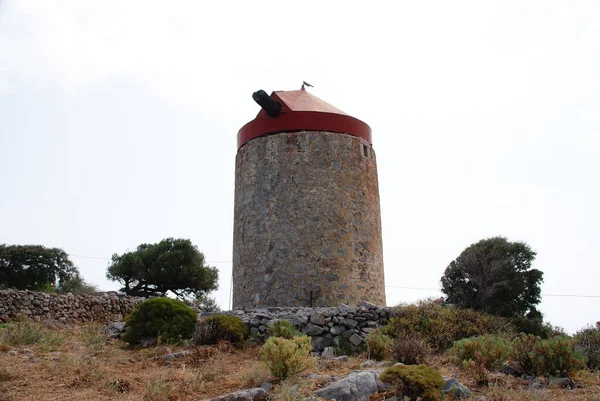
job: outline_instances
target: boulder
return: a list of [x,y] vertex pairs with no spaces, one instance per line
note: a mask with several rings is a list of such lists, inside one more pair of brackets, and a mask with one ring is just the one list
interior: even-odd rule
[[122,333],[125,331],[125,322],[111,322],[103,329],[103,333],[109,337],[110,338],[120,338]]
[[314,392],[315,396],[320,397],[326,400],[349,401],[365,401],[369,399],[370,395],[382,391],[390,390],[390,386],[381,382],[378,378],[382,370],[370,371],[355,372],[337,381],[333,382],[322,388]]
[[320,313],[313,313],[310,317],[310,322],[316,325],[321,326],[325,325],[326,323],[325,317]]
[[338,335],[342,333],[347,330],[346,329],[345,326],[333,326],[332,328],[331,326],[330,333],[333,335]]
[[311,338],[312,346],[312,350],[318,352],[322,352],[325,348],[330,346],[332,342],[333,341],[329,339],[324,337],[318,336],[314,336]]
[[360,336],[356,334],[354,334],[348,338],[348,341],[355,346],[356,346],[360,345],[363,341],[363,338]]
[[238,391],[231,393],[218,397],[211,399],[206,399],[201,401],[262,401],[266,401],[268,396],[267,392],[262,388],[252,388]]
[[321,358],[326,359],[331,359],[335,357],[334,351],[333,347],[325,347],[321,355]]
[[459,382],[456,378],[444,378],[445,382],[443,389],[443,393],[446,394],[453,393],[453,399],[460,399],[469,398],[473,396],[470,390]]
[[303,330],[304,333],[309,336],[320,336],[323,332],[323,328],[312,323],[308,323]]

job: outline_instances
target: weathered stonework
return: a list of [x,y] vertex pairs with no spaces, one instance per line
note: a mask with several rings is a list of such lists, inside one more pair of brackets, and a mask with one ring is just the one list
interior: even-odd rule
[[131,297],[113,292],[96,295],[83,295],[47,293],[30,291],[9,290],[0,290],[0,322],[6,322],[17,319],[26,318],[37,321],[46,320],[53,320],[68,323],[73,323],[93,321],[99,322],[122,321],[133,309],[139,303],[145,298]]
[[363,300],[385,306],[385,297],[380,214],[377,171],[374,151],[368,143],[357,137],[338,133],[304,131],[268,135],[251,140],[239,149],[236,160],[233,272],[233,309],[273,306],[336,306],[342,304],[354,305]]
[[[365,337],[388,322],[390,315],[390,308],[377,306],[362,300],[357,306],[342,305],[337,307],[322,307],[318,308],[296,307],[270,307],[258,309],[237,310],[217,313],[239,316],[247,326],[252,336],[258,338],[265,338],[267,334],[267,326],[281,319],[289,320],[296,329],[311,337],[313,350],[321,352],[325,347],[334,346],[341,346],[345,341],[357,347],[362,344]],[[200,318],[209,316],[215,313],[201,313]]]

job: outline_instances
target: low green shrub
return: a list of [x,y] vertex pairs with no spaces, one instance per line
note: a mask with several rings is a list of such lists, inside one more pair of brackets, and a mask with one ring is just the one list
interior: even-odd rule
[[574,339],[575,348],[584,355],[587,357],[587,365],[590,370],[600,370],[600,324],[596,327],[588,326],[576,332]]
[[267,324],[267,337],[276,337],[288,339],[292,339],[295,337],[300,336],[303,334],[295,328],[291,321],[286,319],[282,319],[275,322]]
[[315,366],[315,360],[310,354],[312,346],[310,337],[306,336],[297,336],[292,339],[288,339],[277,337],[272,337],[268,338],[260,350],[260,357],[262,362],[266,364],[273,376],[279,379],[285,379],[298,373]]
[[549,323],[544,323],[541,317],[530,318],[524,317],[511,318],[511,321],[518,331],[523,334],[532,334],[543,339],[548,339],[552,337],[566,334],[562,328],[557,326],[553,326]]
[[451,347],[455,341],[465,338],[487,334],[499,334],[512,335],[516,332],[513,325],[508,319],[466,309],[444,306],[434,301],[422,301],[415,305],[401,305],[392,309],[390,321],[383,329],[383,333],[393,338],[397,338],[407,334],[417,334],[426,341],[435,352],[442,352]]
[[525,373],[543,376],[550,376],[567,377],[585,366],[586,357],[575,349],[573,338],[558,336],[544,340],[536,336],[530,335],[523,335],[515,339],[514,344],[514,360],[519,368]]
[[514,340],[513,343],[514,354],[513,356],[516,367],[523,373],[536,374],[537,367],[535,357],[535,352],[536,344],[543,340],[539,337],[531,334],[522,335]]
[[468,366],[464,363],[473,362],[477,365],[485,367],[488,371],[495,371],[500,369],[505,362],[511,359],[513,352],[513,346],[511,341],[503,337],[496,335],[484,335],[460,340],[454,343],[453,347],[448,351],[455,361],[464,366]]
[[420,399],[424,401],[442,401],[442,391],[445,381],[439,373],[427,365],[422,364],[420,365],[395,365],[384,370],[380,376],[380,380],[391,385],[395,385],[397,398],[400,400],[407,396],[410,399]]
[[232,343],[242,342],[248,335],[248,328],[238,316],[217,314],[208,317],[198,322],[194,336],[194,343],[198,345],[215,344],[221,341],[228,341]]
[[390,349],[390,353],[393,360],[408,365],[415,365],[425,363],[431,353],[431,349],[427,343],[422,339],[420,335],[414,334],[407,334],[393,339]]
[[392,343],[392,339],[378,330],[376,330],[368,335],[364,340],[366,345],[367,352],[370,359],[379,360],[384,360],[389,353]]
[[156,339],[160,338],[160,341],[167,343],[172,343],[186,339],[191,338],[194,332],[197,318],[196,312],[181,301],[164,297],[149,299],[137,305],[131,313],[126,318],[126,329],[121,338],[124,341],[130,344],[138,344],[145,339]]

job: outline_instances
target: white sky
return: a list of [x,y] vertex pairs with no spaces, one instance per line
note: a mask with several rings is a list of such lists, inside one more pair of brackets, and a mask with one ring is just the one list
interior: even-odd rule
[[168,236],[190,238],[220,271],[220,290],[214,294],[223,309],[228,307],[231,270],[234,174],[237,130],[256,115],[259,107],[250,99],[253,90],[297,90],[304,79],[316,87],[310,92],[371,125],[379,170],[388,305],[440,295],[439,291],[391,287],[437,288],[445,267],[468,245],[486,237],[501,235],[530,244],[539,254],[534,266],[544,272],[542,311],[547,320],[572,332],[600,319],[600,298],[551,297],[555,293],[599,296],[600,224],[600,4],[596,1],[534,1],[304,2],[101,1],[0,1],[0,244],[39,244],[62,248],[71,254],[105,259],[72,257],[85,278],[106,290],[120,287],[104,278],[109,257],[145,242],[157,242]]

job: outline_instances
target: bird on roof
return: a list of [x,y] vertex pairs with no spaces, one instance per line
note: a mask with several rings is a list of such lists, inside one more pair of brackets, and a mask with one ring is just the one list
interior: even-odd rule
[[304,80],[301,88],[301,90],[305,90],[305,86],[311,87],[315,87],[314,86],[310,84],[305,81]]

